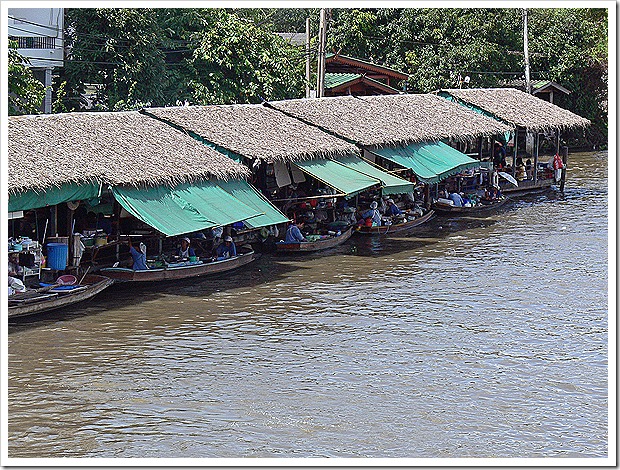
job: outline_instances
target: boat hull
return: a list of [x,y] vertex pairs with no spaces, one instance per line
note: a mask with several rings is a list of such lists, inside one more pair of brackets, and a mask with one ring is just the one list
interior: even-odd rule
[[437,203],[433,204],[433,208],[438,214],[447,215],[468,215],[485,214],[503,206],[510,198],[505,198],[490,204],[484,204],[472,207],[457,207],[442,203]]
[[54,294],[52,289],[46,295],[42,295],[40,300],[33,298],[26,300],[22,303],[16,300],[9,299],[8,315],[9,319],[49,312],[64,307],[70,306],[91,298],[99,293],[114,283],[114,280],[107,277],[96,275],[86,275],[83,281],[86,285],[84,289],[79,291]]
[[434,214],[433,210],[432,210],[412,221],[409,221],[405,223],[386,226],[378,226],[372,227],[360,226],[356,229],[356,233],[363,235],[380,235],[389,233],[402,232],[423,224],[432,218]]
[[300,253],[315,252],[341,245],[351,237],[352,233],[352,228],[350,227],[339,236],[313,242],[283,243],[276,243],[276,253]]
[[103,268],[100,272],[104,275],[119,282],[152,282],[170,280],[183,279],[220,273],[232,270],[247,264],[251,262],[259,256],[252,251],[225,260],[175,267],[158,268],[141,271],[136,271],[126,268]]

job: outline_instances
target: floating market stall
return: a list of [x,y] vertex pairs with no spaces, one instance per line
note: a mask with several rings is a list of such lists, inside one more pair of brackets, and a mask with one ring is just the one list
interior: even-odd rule
[[[590,121],[549,102],[514,88],[481,88],[477,89],[443,89],[438,91],[438,95],[473,111],[509,125],[512,129],[503,140],[509,143],[508,150],[512,155],[512,162],[508,169],[511,175],[520,179],[517,187],[506,182],[502,184],[502,191],[507,192],[527,191],[545,189],[557,183],[562,191],[565,183],[568,149],[559,147],[561,134],[574,129],[583,129],[589,125]],[[543,158],[539,155],[541,145],[541,138],[549,143],[551,154]],[[528,163],[523,164],[523,158],[534,159],[531,171],[524,170]],[[554,152],[557,158],[553,158]]]

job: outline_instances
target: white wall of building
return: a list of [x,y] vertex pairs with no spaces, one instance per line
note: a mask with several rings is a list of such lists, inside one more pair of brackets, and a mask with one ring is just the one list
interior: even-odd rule
[[51,113],[52,90],[52,74],[54,68],[64,67],[64,39],[63,35],[64,17],[64,8],[9,8],[8,13],[8,36],[18,40],[18,53],[30,60],[30,66],[33,70],[34,75],[46,86],[46,94],[42,107],[42,112]]

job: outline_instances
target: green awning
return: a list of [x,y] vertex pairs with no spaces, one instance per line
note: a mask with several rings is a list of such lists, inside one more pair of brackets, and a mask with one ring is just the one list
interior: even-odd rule
[[298,161],[294,163],[298,168],[331,187],[345,194],[349,198],[374,186],[380,185],[381,181],[379,179],[368,176],[353,169],[347,167],[333,160],[327,159],[312,159],[314,160]]
[[450,176],[470,168],[476,168],[481,166],[481,162],[471,158],[446,144],[442,142],[425,143],[416,143],[403,147],[391,148],[387,147],[370,151],[378,155],[413,171],[420,180],[429,183],[436,183]]
[[290,220],[283,214],[268,200],[264,196],[245,180],[231,180],[227,181],[217,181],[217,184],[229,194],[249,207],[258,211],[263,214],[243,222],[251,228],[258,228],[271,225],[285,223]]
[[75,183],[68,183],[58,187],[51,187],[40,192],[32,190],[9,195],[8,208],[8,212],[22,211],[60,204],[65,202],[89,199],[100,196],[100,184],[96,183],[79,184]]
[[357,156],[353,155],[349,156],[336,158],[335,160],[349,168],[350,168],[366,175],[380,180],[382,185],[382,194],[385,195],[409,193],[413,191],[415,185],[412,183],[388,173],[380,169]]
[[113,187],[112,191],[116,200],[131,214],[166,235],[171,236],[197,231],[212,227],[225,225],[259,216],[261,213],[249,207],[236,199],[213,182],[205,181],[194,183],[185,183],[172,188],[161,186],[139,189],[132,187]]

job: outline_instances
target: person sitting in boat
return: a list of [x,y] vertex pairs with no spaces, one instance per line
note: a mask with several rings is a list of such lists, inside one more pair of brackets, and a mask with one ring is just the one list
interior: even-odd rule
[[526,161],[525,166],[526,174],[526,178],[529,180],[533,179],[532,167],[532,163],[531,159],[528,158]]
[[129,240],[129,251],[132,257],[133,261],[132,269],[136,271],[141,270],[147,270],[149,269],[146,263],[146,246],[142,243],[139,244],[139,250],[134,247],[130,238]]
[[385,215],[390,216],[395,216],[403,214],[399,207],[395,204],[394,200],[390,198],[390,199],[387,200],[387,209],[385,213]]
[[449,199],[453,201],[455,207],[462,207],[464,203],[462,196],[458,193],[454,192],[449,195]]
[[224,243],[219,246],[216,252],[217,256],[216,259],[219,261],[237,256],[236,247],[231,236],[225,236]]
[[344,222],[348,225],[354,225],[357,223],[357,219],[355,213],[356,211],[354,207],[353,207],[348,206],[343,208],[342,214],[338,216],[338,221]]
[[358,223],[358,225],[370,224],[372,226],[381,226],[381,215],[378,209],[378,202],[374,201],[370,203],[370,208],[361,214],[362,218]]
[[300,230],[304,228],[304,221],[295,222],[293,221],[288,227],[286,233],[284,242],[289,243],[306,242],[307,240],[303,235]]
[[8,266],[8,275],[19,278],[23,275],[23,267],[19,265],[19,253],[11,253],[9,257]]
[[26,291],[27,290],[25,286],[21,280],[11,276],[9,276],[8,279],[8,296],[12,295],[17,292],[21,293]]
[[190,246],[191,241],[188,237],[184,237],[181,241],[181,245],[177,251],[177,256],[187,259],[190,257],[195,257],[196,255],[194,248]]

